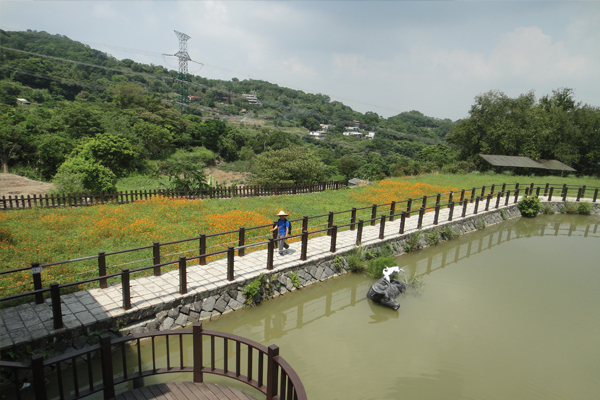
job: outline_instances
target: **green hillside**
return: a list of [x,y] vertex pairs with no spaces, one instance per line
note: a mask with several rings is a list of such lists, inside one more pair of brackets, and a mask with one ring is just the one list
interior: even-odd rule
[[[415,110],[385,119],[372,112],[363,114],[322,94],[310,94],[258,80],[213,80],[188,74],[184,76],[160,66],[140,64],[128,59],[120,60],[63,36],[34,31],[20,32],[0,31],[2,66],[0,70],[0,128],[2,145],[0,157],[4,168],[36,179],[55,180],[66,190],[111,190],[117,180],[134,173],[162,176],[170,187],[192,187],[204,184],[204,177],[197,167],[201,163],[209,165],[224,161],[232,164],[229,168],[254,172],[255,179],[276,183],[294,181],[358,177],[373,179],[420,170],[424,161],[427,170],[439,168],[452,157],[452,152],[442,144],[452,125],[451,121],[427,117]],[[298,146],[308,149],[310,163],[319,174],[302,178],[291,172],[265,178],[264,167],[270,156],[262,154]],[[360,134],[376,133],[372,140],[342,134],[348,127],[357,127]],[[316,140],[307,133],[321,129],[321,123],[329,126],[327,137]],[[250,104],[243,94],[255,93],[261,104]],[[17,99],[26,99],[30,104],[21,104]],[[74,181],[82,181],[84,188],[77,186]],[[187,93],[189,97],[181,97],[178,93]]]

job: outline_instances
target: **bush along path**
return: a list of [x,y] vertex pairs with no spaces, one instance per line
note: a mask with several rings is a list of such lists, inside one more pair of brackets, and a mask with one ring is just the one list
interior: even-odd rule
[[[93,342],[95,333],[111,330],[123,334],[170,329],[183,326],[191,322],[216,318],[250,304],[257,304],[271,297],[357,269],[351,257],[358,247],[372,249],[386,245],[397,255],[411,251],[496,223],[521,215],[517,207],[517,199],[511,196],[510,201],[492,202],[478,201],[433,212],[417,212],[408,218],[396,215],[392,222],[389,217],[377,218],[378,224],[360,223],[355,230],[346,230],[330,236],[318,236],[307,241],[305,261],[300,258],[303,253],[302,242],[292,242],[284,256],[269,257],[269,250],[257,250],[242,257],[233,256],[186,268],[184,261],[180,268],[157,276],[144,277],[109,286],[105,289],[94,289],[56,296],[47,299],[41,304],[29,303],[3,309],[0,330],[1,349],[4,354],[17,352],[26,348],[39,348],[49,343],[61,343],[62,348],[72,346],[77,348]],[[566,202],[548,202],[546,198],[541,198],[541,208],[550,205],[555,209],[570,213],[571,204],[590,203],[589,212],[598,213],[599,205],[583,199],[568,198]]]

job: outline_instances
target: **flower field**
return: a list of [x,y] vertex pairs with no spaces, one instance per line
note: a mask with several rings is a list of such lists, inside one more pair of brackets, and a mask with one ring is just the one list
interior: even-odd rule
[[[456,187],[418,182],[413,179],[389,179],[365,187],[291,196],[277,196],[253,198],[194,200],[155,198],[122,205],[112,204],[95,206],[52,209],[38,208],[0,212],[0,271],[30,266],[34,261],[42,264],[95,255],[101,251],[110,252],[148,246],[155,242],[163,243],[197,237],[201,234],[211,234],[270,224],[280,209],[290,213],[289,220],[296,220],[306,216],[326,215],[330,211],[348,211],[355,207],[359,208],[440,193],[460,189]],[[51,282],[67,283],[97,276],[97,259],[46,267],[42,275],[45,288]],[[117,272],[124,267],[133,269],[152,264],[152,248],[107,256],[107,274]],[[31,273],[27,272],[0,276],[0,296],[32,290]],[[198,240],[161,246],[161,262],[176,261],[181,254],[189,257],[198,255]],[[207,238],[207,252],[219,251],[237,243],[237,233]],[[270,234],[269,227],[246,230],[246,244],[266,241]],[[323,229],[328,221],[325,216],[310,220],[310,231]],[[350,213],[335,214],[335,223],[341,225],[349,223]],[[358,218],[370,219],[370,209],[360,210]],[[301,220],[294,223],[294,234],[300,234]],[[379,207],[377,215],[389,212],[389,206]]]

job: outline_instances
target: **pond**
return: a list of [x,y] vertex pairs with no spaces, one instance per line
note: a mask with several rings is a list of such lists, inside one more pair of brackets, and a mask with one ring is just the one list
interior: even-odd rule
[[230,332],[266,344],[277,343],[282,355],[298,372],[311,399],[547,399],[600,399],[600,340],[600,233],[598,217],[556,215],[513,220],[398,258],[399,266],[422,278],[422,287],[399,296],[401,308],[395,311],[373,304],[364,297],[373,280],[359,274],[352,274],[309,287],[205,325],[207,329]]

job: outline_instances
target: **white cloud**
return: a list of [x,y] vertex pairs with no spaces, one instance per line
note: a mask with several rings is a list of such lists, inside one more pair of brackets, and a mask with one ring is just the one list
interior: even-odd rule
[[286,60],[281,63],[281,72],[288,77],[304,78],[308,78],[310,79],[315,78],[318,74],[316,70],[313,67],[305,65],[302,62],[298,57],[294,56]]
[[119,13],[115,10],[110,2],[101,2],[93,4],[92,12],[92,16],[102,18],[104,19],[119,18]]

